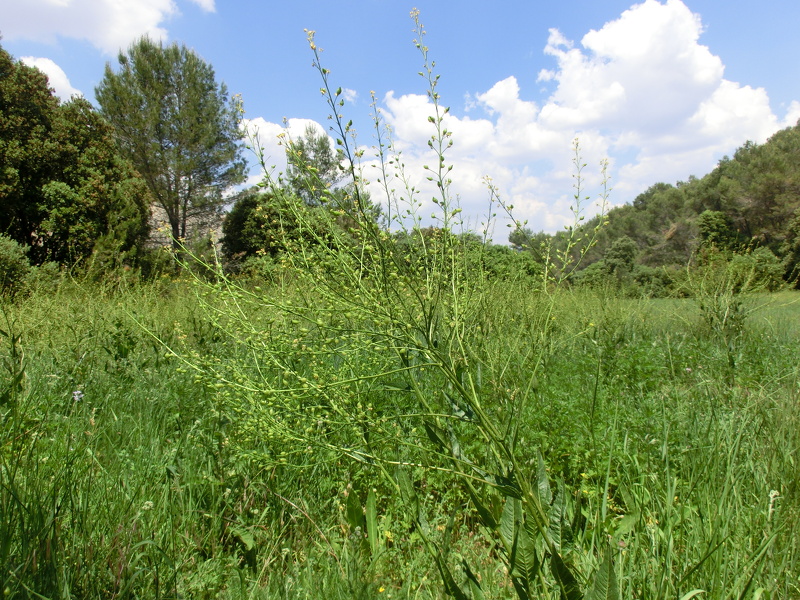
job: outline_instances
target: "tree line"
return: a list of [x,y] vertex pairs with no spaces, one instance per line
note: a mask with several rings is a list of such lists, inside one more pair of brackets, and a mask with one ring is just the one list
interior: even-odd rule
[[176,249],[191,234],[218,221],[227,202],[226,191],[244,181],[246,164],[243,155],[239,105],[215,79],[214,69],[188,48],[174,44],[166,47],[144,37],[119,56],[117,72],[108,65],[96,92],[98,108],[79,96],[60,103],[42,72],[16,60],[0,46],[0,230],[7,253],[23,253],[32,265],[54,264],[67,267],[91,261],[95,268],[106,270],[122,266],[134,267],[147,263],[155,213],[163,216]]
[[[596,243],[582,255],[580,268],[572,278],[574,282],[595,285],[609,280],[639,289],[666,290],[685,266],[702,264],[714,257],[751,261],[770,281],[772,287],[788,282],[799,288],[800,262],[800,123],[776,133],[763,144],[748,142],[736,150],[732,157],[724,157],[711,172],[700,178],[692,176],[675,184],[659,182],[638,195],[632,203],[611,209],[607,214],[588,220],[583,227],[590,231],[604,221],[598,232]],[[544,248],[563,247],[565,234],[534,233],[530,229],[520,228],[512,233],[509,240],[513,247],[541,257]]]
[[[231,191],[246,181],[241,102],[217,81],[212,67],[184,45],[163,45],[143,37],[118,57],[116,71],[109,63],[96,92],[97,108],[80,96],[60,103],[42,72],[13,59],[0,45],[0,275],[3,287],[28,265],[89,266],[100,274],[124,267],[152,273],[160,263],[152,241],[160,220],[165,226],[164,236],[178,252],[194,239],[206,239],[210,228],[221,228],[223,258],[231,272],[265,267],[300,242],[331,243],[362,222],[386,228],[380,208],[341,168],[341,157],[324,133],[309,127],[301,138],[286,142],[288,170],[273,186],[249,188],[232,195]],[[672,184],[656,183],[630,203],[579,225],[598,232],[593,246],[579,250],[580,267],[571,278],[574,283],[594,285],[611,281],[655,294],[668,289],[674,272],[712,253],[752,256],[776,278],[797,284],[800,260],[800,125],[779,132],[763,145],[748,142],[706,176]],[[565,255],[569,232],[552,235],[520,227],[509,235],[509,246],[492,244],[472,233],[459,234],[464,252],[478,251],[488,273],[498,277],[536,277],[556,257]],[[398,252],[411,252],[412,244],[443,236],[433,226],[412,240],[396,235]],[[350,219],[355,204],[370,217],[367,221]]]

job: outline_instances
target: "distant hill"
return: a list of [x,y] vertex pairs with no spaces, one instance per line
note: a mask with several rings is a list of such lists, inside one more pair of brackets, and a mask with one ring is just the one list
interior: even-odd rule
[[[636,197],[633,203],[612,209],[607,215],[608,224],[601,229],[596,245],[588,251],[581,264],[583,270],[606,257],[615,242],[628,238],[634,242],[635,263],[647,267],[684,266],[690,263],[698,248],[703,244],[734,252],[742,252],[763,248],[770,250],[780,260],[784,270],[784,279],[796,282],[800,264],[800,122],[795,126],[779,131],[763,144],[747,142],[730,157],[723,158],[714,170],[701,178],[692,177],[676,184],[657,183]],[[592,229],[600,221],[597,217],[584,226]],[[517,231],[510,240],[513,244],[522,237]],[[553,240],[557,246],[560,235]]]

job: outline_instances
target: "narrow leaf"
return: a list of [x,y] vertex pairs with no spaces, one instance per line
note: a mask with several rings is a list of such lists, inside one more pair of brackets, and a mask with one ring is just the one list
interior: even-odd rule
[[538,453],[537,486],[540,499],[543,506],[547,506],[551,504],[552,500],[552,494],[544,461],[540,451]]
[[364,522],[364,516],[361,504],[354,490],[350,489],[347,497],[346,506],[346,514],[348,525],[350,526],[351,532],[358,528],[363,528]]
[[498,523],[494,516],[487,506],[483,502],[478,492],[469,480],[467,480],[468,492],[473,504],[477,511],[481,520],[485,526],[492,530],[497,529]]
[[370,547],[372,554],[375,555],[378,550],[378,542],[379,538],[378,531],[376,500],[376,495],[373,489],[370,489],[367,497],[366,510],[366,523]]
[[471,569],[466,561],[462,559],[462,566],[469,581],[469,586],[471,594],[473,600],[484,600],[485,597],[478,579]]

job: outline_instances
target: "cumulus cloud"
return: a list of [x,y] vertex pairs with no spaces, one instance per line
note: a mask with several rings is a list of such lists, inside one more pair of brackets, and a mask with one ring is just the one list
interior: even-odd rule
[[[69,38],[87,41],[105,53],[113,55],[121,49],[125,49],[135,40],[146,35],[156,40],[167,40],[168,34],[163,25],[165,21],[180,12],[175,0],[138,0],[134,2],[121,2],[117,0],[28,0],[22,1],[0,0],[3,17],[3,36],[10,40],[23,39],[53,44],[58,38]],[[212,13],[215,9],[214,0],[189,0],[205,11]]]
[[[465,213],[479,215],[488,198],[481,178],[488,173],[516,208],[517,217],[530,220],[532,228],[554,230],[571,221],[575,181],[571,141],[579,137],[585,168],[583,184],[591,197],[602,189],[602,174],[596,166],[604,156],[610,159],[613,182],[612,202],[625,203],[657,181],[674,182],[691,174],[701,175],[711,169],[719,158],[749,140],[762,142],[779,128],[793,125],[800,116],[800,102],[794,101],[781,119],[771,111],[767,91],[724,79],[723,61],[700,42],[703,30],[699,16],[691,12],[681,0],[644,0],[604,26],[585,34],[578,45],[553,28],[543,52],[555,61],[554,68],[540,71],[537,81],[548,84],[553,91],[542,102],[521,98],[519,80],[513,76],[498,82],[486,91],[467,95],[464,116],[445,115],[444,126],[453,134],[454,146],[445,156],[453,165],[453,192],[459,195]],[[427,144],[433,131],[428,119],[435,109],[427,95],[399,95],[389,92],[384,98],[383,114],[392,129],[408,172],[419,174],[413,183],[430,195],[435,193],[425,181],[424,166],[436,159]]]
[[49,84],[55,91],[55,94],[63,101],[67,101],[73,96],[83,96],[82,92],[72,86],[66,74],[55,62],[48,58],[26,56],[19,59],[26,65],[37,68],[43,72],[48,76]]
[[197,5],[206,12],[215,12],[215,0],[189,0],[193,3]]
[[[287,119],[285,123],[281,124],[268,121],[261,117],[247,119],[242,123],[253,154],[251,162],[256,163],[263,159],[264,166],[271,177],[276,178],[286,171],[287,167],[285,152],[285,144],[292,140],[296,140],[302,137],[308,127],[314,128],[318,134],[327,134],[324,127],[315,121],[309,119],[297,118]],[[254,185],[262,181],[264,177],[263,169],[260,165],[253,168],[246,185]]]

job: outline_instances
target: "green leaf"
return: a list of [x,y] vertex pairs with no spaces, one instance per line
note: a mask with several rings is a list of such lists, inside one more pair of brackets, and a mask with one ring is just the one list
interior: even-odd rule
[[612,551],[610,545],[606,550],[603,562],[595,575],[593,584],[586,596],[586,600],[620,600],[620,594],[618,585],[612,562]]
[[376,505],[376,495],[373,489],[370,489],[367,497],[366,508],[366,524],[370,547],[371,551],[374,556],[377,553],[379,536],[378,535],[377,510]]
[[428,437],[434,445],[438,446],[441,451],[449,453],[449,446],[446,441],[446,437],[445,433],[442,429],[426,420],[423,424]]
[[579,585],[574,575],[558,553],[552,553],[550,562],[551,564],[551,572],[559,584],[562,591],[562,596],[568,600],[583,600],[583,594],[581,593]]
[[346,514],[348,525],[350,526],[351,532],[358,528],[363,529],[365,522],[363,510],[357,495],[353,489],[350,489],[347,497],[346,506]]
[[242,543],[247,551],[250,551],[255,545],[255,541],[253,536],[251,532],[243,528],[235,527],[232,532]]
[[470,497],[484,525],[490,529],[493,530],[497,529],[498,523],[494,516],[487,506],[483,503],[478,491],[474,487],[470,481],[466,480]]
[[471,600],[464,592],[457,583],[445,561],[441,555],[436,556],[436,563],[441,575],[447,593],[458,600]]
[[518,499],[522,499],[522,493],[517,483],[511,478],[494,474],[485,478],[488,483],[497,489],[506,496]]
[[504,507],[500,525],[500,532],[501,540],[505,546],[508,558],[509,572],[512,578],[516,579],[515,586],[521,585],[527,591],[530,587],[530,582],[535,576],[539,568],[539,560],[534,541],[523,525],[524,515],[521,502],[514,498],[508,498]]
[[567,496],[563,489],[557,492],[555,499],[549,509],[549,524],[548,529],[551,537],[558,550],[560,551],[564,543],[568,541],[571,535],[571,531],[568,523],[566,520],[566,508]]
[[549,506],[552,501],[552,492],[550,487],[545,464],[541,452],[538,452],[537,484],[540,500],[543,506]]
[[500,521],[500,531],[501,540],[504,544],[509,554],[512,554],[516,539],[516,531],[522,517],[521,508],[521,504],[518,499],[511,498],[507,498]]
[[485,597],[478,579],[471,569],[466,561],[462,559],[462,567],[468,579],[472,600],[484,600]]
[[639,520],[640,516],[638,512],[624,516],[619,522],[614,532],[614,538],[618,540],[632,531]]

